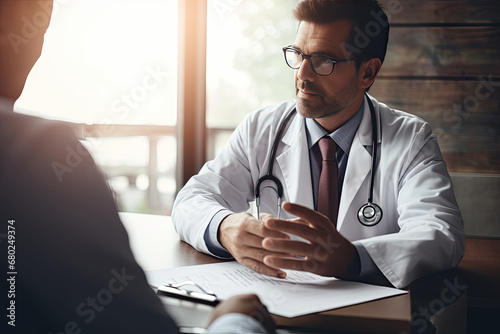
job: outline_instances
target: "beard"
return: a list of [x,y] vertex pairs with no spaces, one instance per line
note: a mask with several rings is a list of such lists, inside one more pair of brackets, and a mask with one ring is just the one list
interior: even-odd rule
[[[338,105],[337,101],[333,101],[327,97],[327,94],[320,88],[315,86],[314,83],[297,80],[296,87],[296,99],[298,112],[305,118],[319,118],[326,117],[330,115],[336,114],[342,110]],[[306,91],[315,96],[311,98],[306,98],[300,97],[300,90]]]
[[[318,119],[338,114],[344,111],[352,102],[356,95],[356,89],[353,88],[354,80],[346,85],[339,91],[335,93],[335,96],[330,95],[321,88],[317,86],[313,83],[308,81],[302,81],[297,78],[296,81],[296,98],[297,110],[302,117],[309,118]],[[306,97],[301,91],[307,92]]]

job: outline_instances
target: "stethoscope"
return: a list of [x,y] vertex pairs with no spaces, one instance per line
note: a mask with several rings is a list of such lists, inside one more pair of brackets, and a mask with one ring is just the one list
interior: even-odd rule
[[[376,163],[378,147],[377,148],[378,137],[375,112],[373,104],[370,98],[365,94],[369,105],[371,117],[372,129],[372,160],[370,184],[368,201],[358,209],[358,221],[363,225],[368,227],[377,225],[381,221],[383,214],[382,210],[379,205],[373,203],[373,191],[374,179],[376,168]],[[256,205],[257,211],[257,217],[260,217],[260,198],[261,190],[268,188],[272,189],[276,192],[278,199],[278,213],[277,217],[280,217],[283,191],[283,187],[281,181],[272,174],[277,148],[283,136],[286,127],[296,110],[294,107],[280,125],[276,134],[270,154],[267,174],[258,179],[255,190]],[[268,185],[261,189],[262,185],[266,181],[274,182],[276,189]]]

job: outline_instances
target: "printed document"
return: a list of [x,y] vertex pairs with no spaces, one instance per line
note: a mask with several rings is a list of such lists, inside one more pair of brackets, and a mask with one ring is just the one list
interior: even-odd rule
[[328,277],[324,277],[306,272],[287,270],[287,278],[281,279],[260,274],[234,261],[202,265],[188,266],[159,270],[146,271],[146,275],[150,285],[157,287],[161,285],[180,283],[186,281],[193,281],[205,290],[215,294],[219,300],[224,300],[238,294],[255,293],[267,307],[270,312],[277,315],[288,317],[294,317],[307,314],[324,311],[396,295],[407,293],[407,291],[355,282],[350,282]]

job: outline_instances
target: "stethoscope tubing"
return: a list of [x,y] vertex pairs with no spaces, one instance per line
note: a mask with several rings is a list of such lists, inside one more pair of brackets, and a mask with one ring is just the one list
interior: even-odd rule
[[[370,110],[372,129],[372,158],[370,184],[368,202],[362,206],[358,211],[358,221],[365,226],[372,226],[376,225],[381,221],[383,214],[382,209],[377,204],[373,203],[373,192],[376,168],[378,149],[378,133],[375,110],[372,102],[368,95],[365,93]],[[281,139],[283,136],[287,125],[290,121],[292,117],[296,112],[296,108],[293,108],[281,123],[276,134],[270,154],[269,159],[267,174],[258,179],[255,189],[255,193],[257,212],[257,217],[260,217],[260,200],[261,186],[264,181],[270,181],[275,183],[278,200],[279,212],[280,212],[283,193],[283,186],[280,180],[273,175],[272,172],[274,165],[274,161],[276,157],[277,148]]]

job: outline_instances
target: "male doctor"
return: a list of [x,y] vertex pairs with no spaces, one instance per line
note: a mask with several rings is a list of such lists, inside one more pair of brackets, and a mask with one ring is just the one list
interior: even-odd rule
[[[173,221],[179,236],[200,251],[222,258],[232,258],[258,272],[275,277],[286,277],[285,269],[301,270],[344,279],[390,283],[400,289],[421,276],[455,267],[463,256],[465,243],[462,218],[453,193],[452,184],[436,140],[428,123],[410,114],[392,109],[365,94],[373,83],[385,58],[389,29],[387,17],[376,0],[304,0],[297,3],[294,13],[299,22],[296,39],[292,45],[284,49],[286,63],[295,70],[296,100],[264,108],[253,113],[238,127],[221,153],[188,182],[178,195],[174,204]],[[274,163],[272,173],[283,185],[282,213],[278,216],[276,193],[267,190],[261,194],[261,216],[257,219],[248,213],[249,203],[255,200],[255,189],[258,179],[266,175],[270,160]],[[370,191],[373,172],[373,203],[380,205],[382,217],[379,223],[372,226],[363,225],[358,218],[358,211],[367,201]],[[296,109],[277,146],[275,159],[269,159],[278,127],[292,109]],[[372,150],[375,137],[378,151],[372,171]],[[360,44],[359,31],[367,31],[368,40]],[[371,101],[375,117],[371,117]]]

